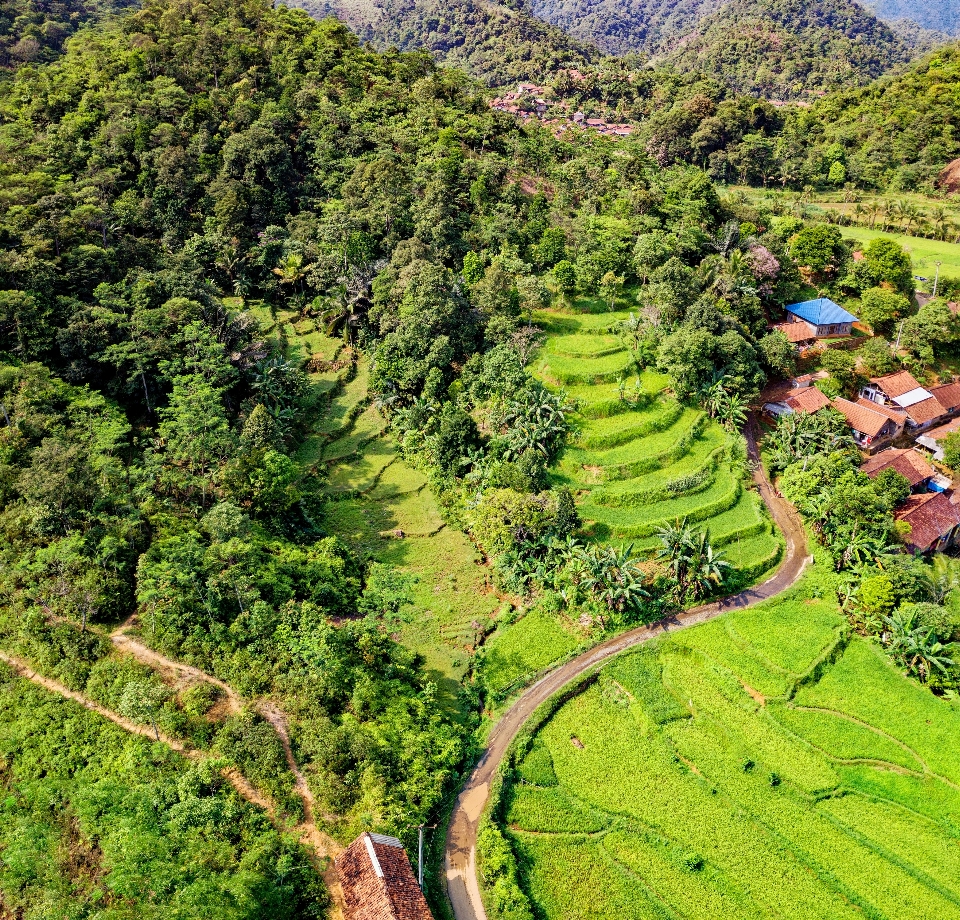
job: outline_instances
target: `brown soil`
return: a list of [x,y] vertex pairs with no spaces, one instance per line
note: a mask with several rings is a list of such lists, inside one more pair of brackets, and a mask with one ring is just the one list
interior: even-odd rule
[[940,188],[949,193],[956,193],[960,192],[960,159],[956,159],[947,165],[941,172],[938,178],[937,183]]

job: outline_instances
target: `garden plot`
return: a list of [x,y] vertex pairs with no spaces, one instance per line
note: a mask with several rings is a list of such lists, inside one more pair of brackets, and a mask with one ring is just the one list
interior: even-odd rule
[[[811,576],[787,596],[662,639],[605,665],[597,682],[564,704],[540,730],[504,793],[505,829],[519,857],[522,881],[539,917],[553,918],[750,918],[960,918],[960,850],[957,845],[960,750],[946,739],[960,734],[960,710],[902,676],[866,639],[840,639],[843,622],[835,604],[821,599]],[[838,641],[849,643],[793,695],[792,689]]]

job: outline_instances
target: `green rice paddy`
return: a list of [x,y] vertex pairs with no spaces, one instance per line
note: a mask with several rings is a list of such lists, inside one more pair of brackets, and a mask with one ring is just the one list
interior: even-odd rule
[[602,305],[580,300],[578,312],[551,310],[538,313],[535,320],[546,333],[546,341],[530,367],[549,387],[563,388],[578,405],[575,435],[553,472],[554,482],[568,486],[576,496],[582,519],[595,538],[613,542],[632,542],[637,550],[650,551],[656,548],[656,531],[684,517],[707,529],[737,567],[757,577],[779,559],[780,544],[757,500],[723,458],[726,435],[698,409],[683,407],[666,392],[668,378],[652,370],[637,368],[628,349],[613,328],[629,311],[610,312]]
[[834,603],[821,599],[815,571],[783,598],[659,640],[607,664],[594,685],[563,705],[538,732],[503,799],[505,825],[518,856],[522,880],[539,917],[602,920],[788,918],[836,918],[890,920],[927,917],[960,919],[960,708],[905,678],[873,643],[849,635]]

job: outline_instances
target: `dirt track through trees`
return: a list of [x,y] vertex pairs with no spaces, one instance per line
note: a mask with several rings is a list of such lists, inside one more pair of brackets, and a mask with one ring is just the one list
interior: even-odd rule
[[757,445],[755,416],[751,418],[746,431],[749,455],[754,467],[754,481],[769,511],[787,543],[785,558],[774,575],[760,585],[719,601],[685,611],[657,623],[635,629],[610,639],[556,669],[528,688],[505,714],[490,733],[486,749],[457,800],[448,827],[445,850],[445,864],[447,889],[455,920],[486,920],[477,874],[476,859],[476,841],[479,822],[489,795],[491,782],[513,739],[539,706],[578,677],[624,651],[669,632],[706,622],[732,609],[743,609],[773,598],[787,590],[797,582],[809,561],[803,524],[795,510],[779,496],[763,470]]

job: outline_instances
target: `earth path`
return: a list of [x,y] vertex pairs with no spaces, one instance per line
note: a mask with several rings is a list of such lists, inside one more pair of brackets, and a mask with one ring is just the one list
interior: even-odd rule
[[[342,903],[340,887],[332,861],[344,850],[331,836],[321,831],[315,820],[315,801],[306,779],[294,755],[285,714],[274,703],[259,699],[253,704],[258,713],[271,725],[281,742],[288,768],[294,779],[294,789],[303,806],[304,820],[294,829],[297,836],[312,848],[317,857],[329,857],[325,870],[319,863],[334,909],[330,920],[338,920],[342,915]],[[110,640],[119,651],[129,654],[148,666],[210,684],[224,692],[231,714],[242,710],[244,701],[229,684],[197,668],[169,658],[145,645],[129,633],[136,619],[135,613],[110,634]]]
[[476,871],[476,841],[479,821],[489,795],[491,781],[513,739],[539,706],[583,673],[626,650],[668,632],[707,622],[730,609],[743,609],[773,598],[792,587],[799,579],[808,562],[805,531],[798,514],[776,491],[763,469],[757,443],[757,418],[752,414],[745,431],[749,457],[754,467],[753,479],[764,502],[787,544],[785,558],[773,576],[762,584],[721,600],[687,610],[657,623],[637,628],[608,640],[557,668],[524,691],[491,731],[485,751],[457,799],[448,827],[445,848],[445,870],[448,894],[456,920],[486,920]]
[[[53,693],[68,699],[122,727],[126,731],[157,741],[188,758],[195,760],[210,759],[209,755],[187,746],[182,742],[148,726],[136,723],[53,680],[38,673],[21,660],[0,651],[0,659],[19,675]],[[272,820],[276,817],[273,805],[257,792],[251,784],[235,768],[221,768],[220,772],[245,800],[263,809]]]

